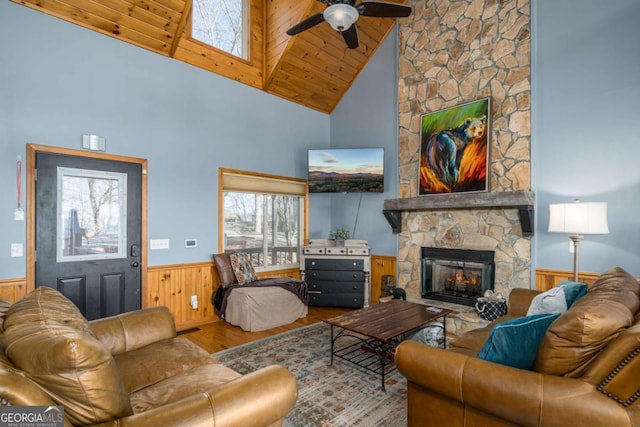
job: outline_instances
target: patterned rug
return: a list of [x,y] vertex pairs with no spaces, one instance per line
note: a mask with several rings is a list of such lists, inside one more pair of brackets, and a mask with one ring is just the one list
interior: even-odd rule
[[[246,374],[266,366],[274,364],[282,365],[296,376],[299,390],[299,396],[295,409],[286,417],[284,425],[290,427],[369,426],[382,426],[399,427],[407,425],[406,403],[407,387],[405,378],[396,370],[385,377],[385,391],[381,391],[381,377],[335,357],[330,367],[330,327],[323,322],[288,332],[213,354],[220,363],[242,374]],[[346,343],[347,337],[338,341],[339,346]]]

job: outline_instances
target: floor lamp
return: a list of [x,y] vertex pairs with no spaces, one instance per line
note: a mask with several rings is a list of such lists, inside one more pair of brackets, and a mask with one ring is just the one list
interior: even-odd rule
[[607,218],[607,203],[601,202],[581,203],[577,198],[574,203],[550,204],[549,232],[568,233],[570,239],[573,243],[574,251],[573,281],[578,281],[578,274],[579,244],[581,239],[587,234],[609,234]]

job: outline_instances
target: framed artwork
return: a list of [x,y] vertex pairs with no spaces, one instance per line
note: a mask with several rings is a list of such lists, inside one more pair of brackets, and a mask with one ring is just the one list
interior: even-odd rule
[[488,179],[490,120],[490,97],[431,113],[421,115],[419,177],[418,182],[420,195],[440,194],[458,192],[475,192],[488,191]]

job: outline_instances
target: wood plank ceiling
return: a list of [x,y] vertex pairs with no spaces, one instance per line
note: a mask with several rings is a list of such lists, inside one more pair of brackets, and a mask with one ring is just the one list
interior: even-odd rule
[[[348,49],[341,37],[326,22],[293,37],[286,35],[287,29],[313,14],[322,12],[326,6],[317,0],[250,0],[250,35],[248,60],[239,59],[192,39],[188,33],[192,0],[11,0],[14,2],[171,58],[179,60],[265,91],[272,94],[326,113],[331,113],[376,50],[396,23],[396,19],[360,17],[357,22],[360,44],[357,49]],[[401,4],[405,0],[391,0]]]

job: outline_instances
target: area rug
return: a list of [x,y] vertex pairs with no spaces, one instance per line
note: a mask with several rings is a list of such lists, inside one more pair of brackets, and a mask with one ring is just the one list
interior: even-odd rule
[[246,374],[266,366],[276,364],[283,366],[296,376],[299,392],[299,397],[295,408],[285,419],[284,425],[290,427],[313,427],[382,426],[399,427],[407,425],[406,402],[407,390],[406,379],[396,370],[385,377],[385,391],[381,391],[381,380],[379,376],[357,367],[350,363],[336,358],[330,367],[330,326],[322,323],[312,325],[213,354],[214,358],[224,365],[242,374]]

